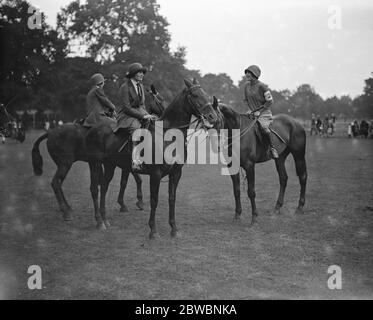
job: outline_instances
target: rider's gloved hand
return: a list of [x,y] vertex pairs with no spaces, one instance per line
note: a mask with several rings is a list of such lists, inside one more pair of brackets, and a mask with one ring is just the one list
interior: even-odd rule
[[258,111],[254,112],[254,116],[257,117],[261,116],[260,115],[260,113],[261,112]]

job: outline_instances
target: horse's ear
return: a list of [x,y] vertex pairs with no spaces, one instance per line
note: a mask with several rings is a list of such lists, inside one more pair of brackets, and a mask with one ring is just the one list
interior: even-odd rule
[[213,102],[212,106],[215,110],[218,108],[219,102],[218,104],[218,100],[214,95],[213,98]]
[[151,90],[154,95],[157,95],[158,93],[154,85],[155,84],[151,84]]
[[193,78],[193,83],[194,85],[198,85],[199,83],[197,79],[195,78]]
[[188,89],[192,87],[193,85],[193,84],[190,80],[185,78],[184,81],[184,82]]

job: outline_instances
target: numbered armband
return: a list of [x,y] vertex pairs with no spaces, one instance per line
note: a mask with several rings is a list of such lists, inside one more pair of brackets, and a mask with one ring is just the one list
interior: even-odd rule
[[273,101],[273,98],[271,92],[268,90],[264,92],[264,97],[266,101]]

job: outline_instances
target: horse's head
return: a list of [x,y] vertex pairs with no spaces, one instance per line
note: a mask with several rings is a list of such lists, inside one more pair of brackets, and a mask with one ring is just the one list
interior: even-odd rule
[[187,88],[186,89],[186,96],[190,106],[190,112],[199,119],[206,128],[212,128],[218,119],[215,109],[218,107],[215,104],[215,100],[212,104],[210,101],[210,98],[200,85],[195,78],[192,83],[189,79],[184,79],[185,84]]
[[164,98],[158,93],[153,84],[152,84],[150,90],[146,90],[145,97],[145,106],[147,110],[150,114],[153,114],[159,117],[161,117],[165,109],[164,100]]

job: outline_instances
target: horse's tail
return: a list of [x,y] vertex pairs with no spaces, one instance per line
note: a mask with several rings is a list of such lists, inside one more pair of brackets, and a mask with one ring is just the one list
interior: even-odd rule
[[43,171],[43,161],[42,157],[40,153],[39,146],[42,141],[48,138],[48,133],[45,133],[36,140],[33,146],[32,153],[32,162],[34,174],[38,176],[42,175]]

